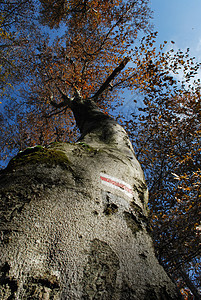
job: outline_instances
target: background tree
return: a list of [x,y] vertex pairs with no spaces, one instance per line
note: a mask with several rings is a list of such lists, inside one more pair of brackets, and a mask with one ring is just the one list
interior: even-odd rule
[[[149,187],[150,197],[150,206],[152,217],[153,235],[157,256],[166,269],[177,279],[183,277],[184,282],[188,281],[185,272],[192,272],[189,263],[196,259],[199,266],[200,256],[200,238],[198,228],[200,220],[200,171],[201,167],[200,142],[200,80],[195,77],[200,66],[189,55],[189,48],[186,53],[170,51],[165,53],[154,54],[152,42],[147,39],[142,42],[138,52],[140,56],[138,62],[140,66],[140,78],[147,78],[143,82],[134,75],[133,80],[140,83],[137,87],[143,94],[143,105],[140,109],[141,113],[137,116],[133,114],[131,120],[125,124],[135,146],[136,154],[144,169]],[[189,287],[197,299],[200,297],[198,291],[189,283]],[[196,272],[192,278],[196,279]],[[181,80],[177,79],[183,75]]]
[[17,82],[21,82],[23,77],[30,75],[31,70],[30,63],[30,57],[33,53],[35,48],[34,44],[39,44],[41,35],[37,26],[36,22],[37,8],[31,0],[29,1],[18,0],[16,1],[1,1],[0,6],[0,52],[1,56],[0,63],[1,67],[0,74],[0,90],[5,93],[6,89],[6,85],[10,86]]

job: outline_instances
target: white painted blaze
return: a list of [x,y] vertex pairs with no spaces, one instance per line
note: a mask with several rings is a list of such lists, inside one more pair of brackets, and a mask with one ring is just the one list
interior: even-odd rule
[[107,186],[118,190],[122,192],[128,196],[128,197],[132,198],[133,196],[133,191],[131,185],[125,182],[120,179],[116,178],[104,173],[100,173],[100,177],[102,184],[103,184]]

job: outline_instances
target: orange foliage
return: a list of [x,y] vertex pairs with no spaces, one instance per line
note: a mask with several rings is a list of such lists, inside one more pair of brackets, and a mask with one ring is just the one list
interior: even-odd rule
[[[84,99],[93,96],[112,72],[129,52],[129,48],[140,30],[148,31],[149,9],[147,0],[135,1],[123,1],[119,0],[97,1],[90,0],[86,1],[61,1],[41,0],[41,22],[53,28],[61,26],[60,37],[56,36],[53,42],[49,41],[47,37],[33,40],[31,53],[25,53],[26,63],[23,67],[23,84],[20,91],[20,97],[16,101],[10,101],[5,107],[5,114],[2,129],[2,148],[8,149],[4,146],[10,143],[10,149],[21,149],[27,146],[40,143],[47,144],[55,140],[65,141],[74,140],[73,135],[76,131],[72,122],[72,116],[68,108],[56,109],[51,105],[53,98],[58,104],[61,100],[61,91],[71,98],[78,89]],[[118,91],[107,89],[99,99],[99,106],[108,111]],[[58,133],[58,128],[66,134]]]

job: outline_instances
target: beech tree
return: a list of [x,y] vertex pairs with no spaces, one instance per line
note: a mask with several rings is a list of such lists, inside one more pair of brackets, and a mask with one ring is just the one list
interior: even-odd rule
[[[135,157],[132,146],[124,129],[108,115],[98,109],[95,103],[121,72],[121,81],[128,76],[122,72],[129,60],[128,56],[123,58],[130,44],[131,37],[135,37],[138,30],[143,28],[144,17],[142,12],[146,12],[143,1],[127,3],[114,2],[84,2],[84,9],[82,2],[72,1],[65,9],[69,14],[66,20],[69,36],[57,41],[53,48],[44,43],[37,57],[39,62],[35,64],[35,78],[29,87],[32,93],[26,104],[30,106],[24,111],[18,110],[19,133],[23,133],[23,140],[35,131],[38,138],[37,125],[33,130],[32,125],[40,121],[41,116],[45,116],[46,120],[63,112],[66,114],[67,107],[72,110],[81,134],[81,142],[76,144],[58,143],[46,148],[40,146],[23,151],[10,161],[9,165],[1,174],[1,201],[2,235],[0,277],[0,291],[2,299],[149,299],[153,298],[180,299],[175,287],[155,258],[150,237],[148,233],[147,216],[147,191],[142,170]],[[53,131],[50,122],[41,129],[39,140],[47,142]],[[24,130],[23,126],[24,116],[28,118],[29,128]],[[143,16],[139,25],[135,12]],[[53,106],[55,111],[48,111],[48,106]]]
[[[199,223],[199,199],[200,195],[199,188],[200,173],[199,124],[199,80],[187,88],[186,84],[197,70],[199,66],[188,57],[188,53],[163,53],[163,49],[158,53],[154,45],[154,41],[157,36],[153,33],[143,39],[140,47],[132,48],[140,30],[148,31],[148,24],[149,16],[148,1],[133,1],[129,2],[119,1],[61,1],[57,2],[41,1],[40,13],[40,22],[52,28],[65,28],[66,32],[52,42],[45,38],[29,55],[32,68],[31,77],[25,76],[20,99],[7,101],[1,127],[1,140],[4,158],[9,154],[33,145],[40,144],[45,146],[54,141],[75,141],[79,135],[70,108],[77,112],[70,103],[76,97],[89,101],[94,101],[105,113],[111,113],[115,106],[123,105],[124,95],[120,96],[123,90],[128,89],[144,96],[143,112],[125,120],[124,116],[118,117],[119,121],[123,123],[135,147],[136,153],[145,171],[150,191],[150,204],[152,219],[153,234],[156,250],[159,260],[177,280],[179,267],[199,257],[199,238],[197,230]],[[177,83],[175,75],[181,67],[185,75],[184,83]]]

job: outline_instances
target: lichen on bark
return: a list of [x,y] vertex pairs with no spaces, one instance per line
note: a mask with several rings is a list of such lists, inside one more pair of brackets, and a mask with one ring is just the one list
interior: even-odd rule
[[92,299],[96,300],[101,299],[115,299],[115,293],[117,288],[116,285],[117,272],[120,267],[119,258],[109,245],[106,243],[95,238],[91,243],[91,249],[88,257],[88,261],[84,269],[83,282],[82,281],[83,287],[83,294],[82,299],[85,300]]

